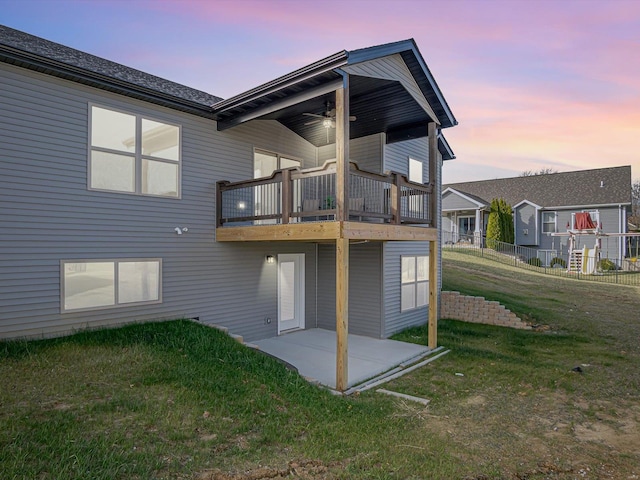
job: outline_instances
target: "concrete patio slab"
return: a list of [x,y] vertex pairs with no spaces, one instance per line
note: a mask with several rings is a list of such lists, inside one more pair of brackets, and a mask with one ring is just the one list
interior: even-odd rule
[[[331,388],[336,388],[336,332],[320,329],[307,329],[253,342],[262,351],[281,359],[297,368],[301,375]],[[348,334],[348,386],[351,387],[389,370],[415,357],[429,353],[430,349],[425,346],[386,339],[382,340],[358,335]]]

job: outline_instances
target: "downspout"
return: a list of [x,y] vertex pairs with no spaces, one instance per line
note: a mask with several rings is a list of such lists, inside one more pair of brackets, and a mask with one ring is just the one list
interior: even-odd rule
[[[619,211],[620,225],[619,232],[623,233],[627,233],[626,216],[626,209],[621,205],[619,205]],[[619,250],[620,266],[622,266],[626,253],[626,246],[625,241],[626,237],[622,236],[619,239]]]

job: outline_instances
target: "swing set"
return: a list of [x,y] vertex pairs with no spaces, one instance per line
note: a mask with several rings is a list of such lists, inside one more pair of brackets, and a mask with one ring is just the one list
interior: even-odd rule
[[[617,238],[623,237],[627,239],[628,247],[631,252],[631,238],[640,236],[640,233],[604,233],[598,210],[590,212],[584,211],[571,214],[571,222],[567,224],[567,233],[552,233],[551,236],[568,236],[568,245],[569,260],[567,264],[567,271],[589,275],[602,274],[603,259],[601,258],[602,246],[602,238],[606,239],[607,252],[610,237]],[[594,247],[581,246],[581,240],[583,236],[595,236]],[[635,256],[628,260],[635,266],[638,259],[640,238],[635,243]]]

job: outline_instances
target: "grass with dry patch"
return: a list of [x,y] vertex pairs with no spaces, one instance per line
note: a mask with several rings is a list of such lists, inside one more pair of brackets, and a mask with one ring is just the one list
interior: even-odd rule
[[[0,478],[33,479],[144,479],[257,480],[269,478],[361,479],[569,479],[630,478],[640,474],[639,323],[640,290],[550,278],[445,252],[444,287],[504,302],[513,311],[549,328],[539,333],[442,320],[439,343],[452,353],[385,386],[385,388],[431,399],[428,407],[371,392],[349,398],[337,397],[308,383],[274,360],[242,346],[216,330],[184,321],[137,325],[43,341],[0,343]],[[424,328],[403,332],[398,338],[420,342],[426,337]],[[581,365],[582,373],[571,371]]]
[[[443,288],[500,301],[517,314],[548,328],[535,332],[450,321],[440,322],[440,343],[452,351],[437,362],[398,380],[388,387],[402,392],[431,398],[429,422],[425,422],[425,428],[438,432],[446,431],[452,446],[470,464],[476,464],[478,476],[487,475],[491,478],[632,478],[640,473],[640,296],[640,289],[567,280],[531,273],[458,253],[444,252]],[[404,331],[397,339],[421,342],[426,336],[426,328]]]

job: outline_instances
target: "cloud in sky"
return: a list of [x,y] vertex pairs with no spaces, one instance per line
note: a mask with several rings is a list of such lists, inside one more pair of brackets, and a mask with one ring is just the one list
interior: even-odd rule
[[445,182],[497,177],[549,166],[565,171],[619,165],[634,165],[634,177],[640,178],[640,25],[640,2],[633,0],[564,0],[560,2],[548,0],[457,0],[445,2],[428,0],[271,0],[188,0],[138,1],[0,0],[1,23],[227,98],[343,49],[349,50],[413,37],[461,125],[444,131],[458,157],[445,168]]

